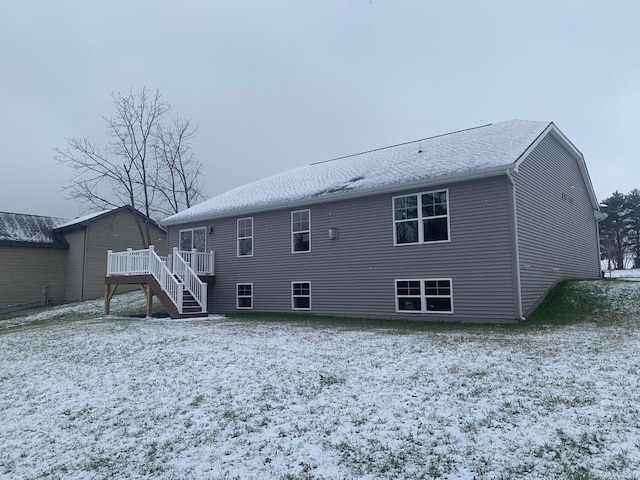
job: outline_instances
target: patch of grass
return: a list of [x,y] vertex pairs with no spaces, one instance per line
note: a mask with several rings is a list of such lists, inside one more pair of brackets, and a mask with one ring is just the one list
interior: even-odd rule
[[548,294],[543,301],[527,318],[527,324],[539,324],[562,325],[585,321],[600,322],[617,319],[623,314],[612,303],[612,291],[620,281],[612,280],[566,280],[557,284]]
[[504,324],[485,324],[398,319],[380,319],[318,315],[302,313],[250,312],[226,314],[229,320],[244,321],[248,320],[257,322],[272,323],[281,323],[289,325],[303,325],[307,327],[316,327],[320,328],[335,327],[354,330],[389,330],[392,334],[411,333],[418,331],[437,332],[485,330],[504,327]]

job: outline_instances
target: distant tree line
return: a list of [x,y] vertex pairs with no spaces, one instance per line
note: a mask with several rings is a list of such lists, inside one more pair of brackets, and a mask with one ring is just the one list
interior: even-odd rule
[[626,195],[616,191],[608,198],[602,201],[600,210],[608,216],[599,223],[601,250],[602,258],[607,261],[607,269],[625,269],[626,260],[632,257],[636,268],[640,267],[640,192],[637,188],[632,190]]

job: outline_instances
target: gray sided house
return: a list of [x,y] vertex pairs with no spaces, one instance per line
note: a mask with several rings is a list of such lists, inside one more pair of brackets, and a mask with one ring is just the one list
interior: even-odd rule
[[[104,280],[106,273],[106,254],[108,249],[123,249],[142,246],[136,220],[145,221],[146,217],[129,207],[123,207],[91,214],[72,220],[60,218],[0,212],[0,310],[16,307],[96,298],[104,295]],[[166,232],[151,220],[151,226],[156,247],[160,251],[166,251]]]
[[559,280],[569,278],[597,278],[600,274],[598,232],[599,209],[583,156],[553,123],[513,120],[433,137],[297,168],[235,189],[165,219],[169,249],[215,251],[215,282],[208,285],[207,311],[225,313],[251,310],[265,312],[309,312],[314,314],[373,318],[505,323],[523,320]]

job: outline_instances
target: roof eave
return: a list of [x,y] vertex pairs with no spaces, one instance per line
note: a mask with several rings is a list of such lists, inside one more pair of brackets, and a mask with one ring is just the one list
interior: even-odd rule
[[294,208],[351,199],[396,192],[409,189],[454,183],[496,176],[505,174],[514,168],[514,164],[511,163],[472,171],[429,178],[358,190],[352,190],[344,192],[339,192],[320,196],[303,198],[291,201],[260,206],[240,208],[212,214],[201,214],[185,219],[172,220],[166,221],[171,218],[160,221],[160,224],[167,227],[223,218],[231,217],[289,208]]

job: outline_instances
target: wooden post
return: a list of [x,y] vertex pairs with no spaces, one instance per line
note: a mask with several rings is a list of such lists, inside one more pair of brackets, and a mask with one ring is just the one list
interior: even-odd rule
[[104,314],[109,316],[110,312],[110,302],[116,291],[118,286],[118,284],[112,284],[114,285],[106,284],[105,285],[105,293]]
[[110,310],[109,291],[109,284],[105,284],[105,288],[104,307],[104,313],[105,315],[109,315]]
[[146,316],[151,318],[152,314],[152,306],[153,292],[150,286],[151,285],[139,284],[140,287],[142,291],[145,296],[146,302]]
[[148,317],[152,317],[152,306],[153,292],[151,289],[150,285],[147,285],[146,312],[146,316]]

